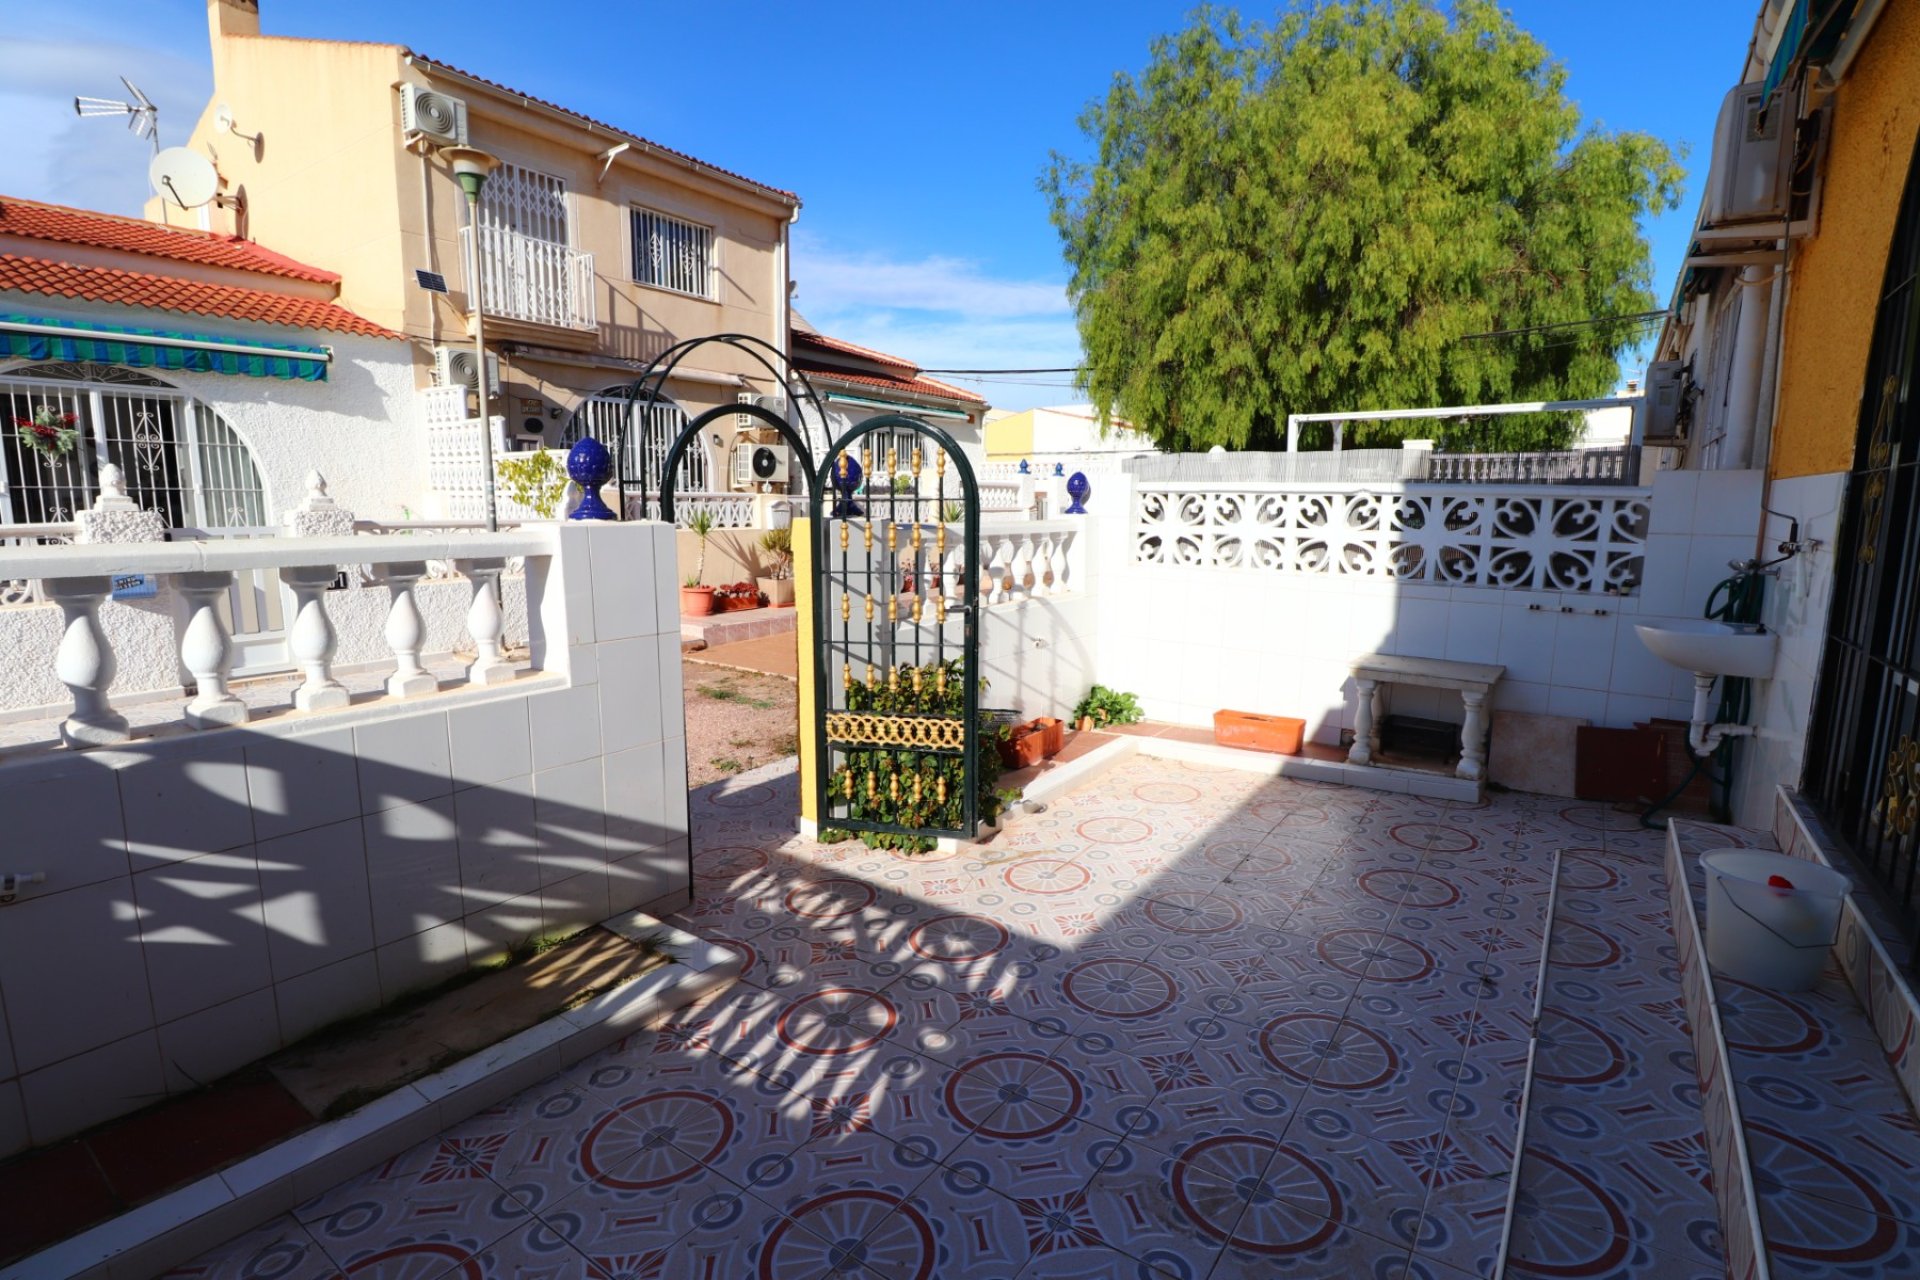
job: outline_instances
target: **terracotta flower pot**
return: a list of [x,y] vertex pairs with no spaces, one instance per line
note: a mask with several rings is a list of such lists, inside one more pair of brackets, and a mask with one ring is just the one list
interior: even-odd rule
[[1024,724],[1014,728],[1000,743],[1000,753],[1004,767],[1010,770],[1023,769],[1037,764],[1044,756],[1043,732],[1032,724]]
[[1302,750],[1305,722],[1301,719],[1227,710],[1215,712],[1215,740],[1219,745],[1296,756]]
[[1094,728],[1094,724],[1092,716],[1080,716],[1075,728],[1080,732],[1091,732]]
[[1039,717],[1031,723],[1039,729],[1043,743],[1043,753],[1050,758],[1063,750],[1064,742],[1065,726],[1062,720],[1052,717]]
[[683,616],[700,617],[712,615],[715,611],[716,599],[715,594],[711,588],[682,586],[681,591],[681,612]]

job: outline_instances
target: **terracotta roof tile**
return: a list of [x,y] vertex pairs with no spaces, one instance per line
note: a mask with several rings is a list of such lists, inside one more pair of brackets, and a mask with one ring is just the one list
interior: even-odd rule
[[830,380],[853,385],[944,399],[963,403],[985,405],[987,400],[977,394],[924,376],[892,376],[855,372],[797,355],[793,361],[794,367],[808,374],[810,378]]
[[314,282],[338,283],[339,275],[299,263],[244,239],[207,232],[168,227],[141,220],[0,195],[0,234],[135,253],[178,261]]
[[821,350],[854,356],[906,370],[917,375],[920,367],[912,361],[822,334],[816,331],[806,331],[795,329],[791,335],[796,343],[812,346]]
[[0,291],[12,291],[200,315],[294,328],[322,330],[367,336],[398,338],[395,334],[331,302],[261,290],[106,267],[92,267],[0,253]]

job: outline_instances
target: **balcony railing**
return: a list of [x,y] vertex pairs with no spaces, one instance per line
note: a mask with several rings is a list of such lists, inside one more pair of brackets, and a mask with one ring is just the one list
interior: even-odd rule
[[[479,272],[481,305],[489,316],[582,331],[596,327],[593,287],[594,272],[592,255],[571,249],[564,245],[493,227],[481,227]],[[469,240],[474,228],[461,228],[463,263],[469,261]]]

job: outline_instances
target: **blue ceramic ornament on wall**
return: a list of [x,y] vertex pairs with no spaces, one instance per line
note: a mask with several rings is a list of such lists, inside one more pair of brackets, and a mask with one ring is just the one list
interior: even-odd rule
[[599,496],[599,489],[613,477],[614,469],[611,454],[604,444],[590,437],[584,437],[572,446],[567,457],[567,474],[582,489],[582,498],[568,518],[575,520],[614,520],[616,515]]
[[1068,480],[1066,487],[1072,502],[1066,510],[1066,514],[1086,514],[1084,503],[1091,491],[1090,483],[1083,472],[1076,471]]

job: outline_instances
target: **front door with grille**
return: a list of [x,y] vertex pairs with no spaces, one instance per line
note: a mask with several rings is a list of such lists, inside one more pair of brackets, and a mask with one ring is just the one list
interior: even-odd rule
[[1920,292],[1920,166],[1911,170],[1884,276],[1837,559],[1825,651],[1807,755],[1806,790],[1911,940],[1920,940],[1920,661],[1920,386]]
[[885,415],[863,422],[826,453],[811,484],[816,689],[817,809],[821,826],[886,838],[972,838],[981,810],[977,621],[979,501],[971,468],[951,437],[941,429],[902,415]]

